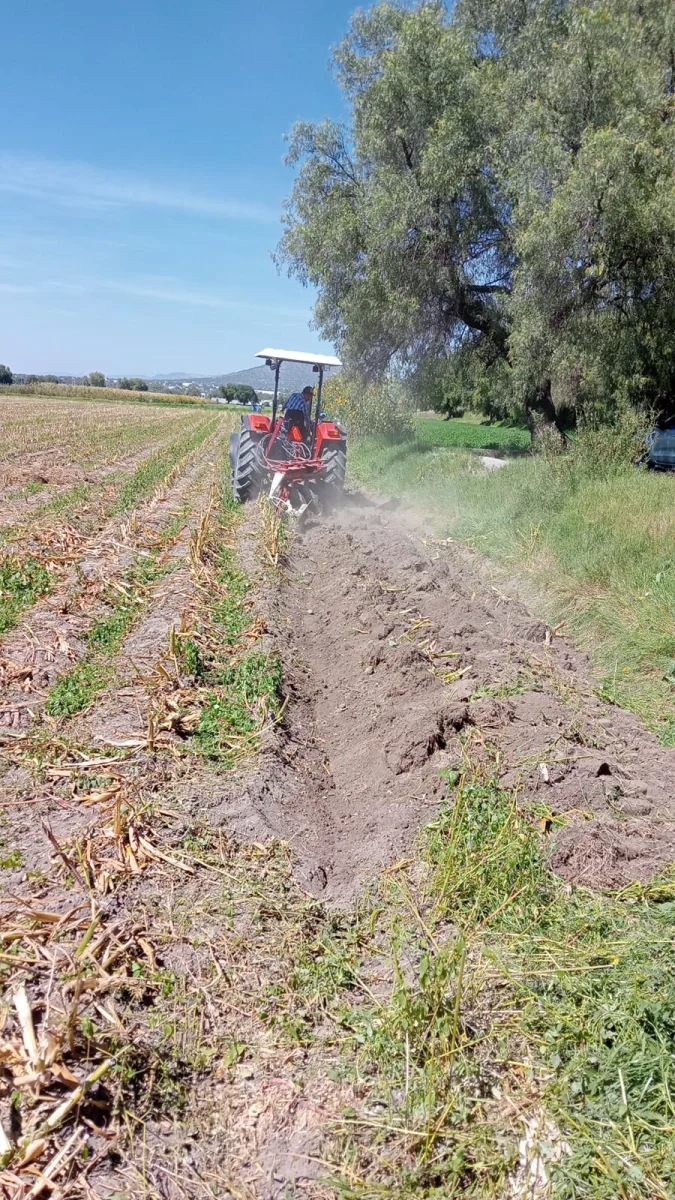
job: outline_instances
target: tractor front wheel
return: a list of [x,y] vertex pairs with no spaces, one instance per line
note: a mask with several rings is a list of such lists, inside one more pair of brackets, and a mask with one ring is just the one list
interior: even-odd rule
[[232,434],[230,440],[230,454],[232,489],[234,498],[241,503],[256,497],[259,489],[259,466],[256,451],[256,444],[249,429],[243,428],[239,433]]

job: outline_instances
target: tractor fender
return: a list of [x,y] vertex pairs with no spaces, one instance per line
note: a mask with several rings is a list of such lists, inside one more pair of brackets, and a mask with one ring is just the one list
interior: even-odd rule
[[242,415],[241,420],[241,429],[249,431],[254,439],[257,439],[271,431],[272,426],[270,417],[264,414],[258,413],[247,413]]
[[338,447],[346,448],[346,438],[345,431],[335,423],[326,421],[327,422],[320,422],[317,429],[315,448],[315,452],[318,457],[321,457],[323,448]]

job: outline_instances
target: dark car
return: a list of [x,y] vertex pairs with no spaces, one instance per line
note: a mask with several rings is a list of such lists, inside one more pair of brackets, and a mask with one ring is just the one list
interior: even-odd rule
[[663,470],[675,470],[675,419],[671,419],[665,426],[656,428],[647,439],[648,450],[647,455],[648,465],[653,468]]

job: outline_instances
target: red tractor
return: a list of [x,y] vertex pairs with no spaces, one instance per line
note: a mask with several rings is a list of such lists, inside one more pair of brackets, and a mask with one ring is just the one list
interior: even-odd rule
[[[342,363],[335,357],[272,349],[264,349],[255,356],[264,359],[274,373],[274,393],[271,417],[253,411],[242,416],[240,431],[231,435],[229,452],[233,495],[240,503],[255,498],[265,489],[277,511],[300,515],[311,509],[321,510],[343,494],[346,466],[346,432],[340,425],[326,419],[321,407],[323,378],[326,367],[339,367]],[[285,429],[283,417],[278,411],[280,368],[284,361],[308,364],[319,377],[314,411],[310,413],[308,437],[304,438],[298,428]]]

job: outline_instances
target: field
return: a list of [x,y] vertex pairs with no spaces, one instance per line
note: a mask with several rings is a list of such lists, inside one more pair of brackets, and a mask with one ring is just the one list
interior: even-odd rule
[[116,403],[129,404],[165,405],[208,406],[209,402],[200,398],[170,393],[136,392],[108,387],[104,388],[85,385],[57,384],[13,384],[0,386],[0,395],[26,397],[30,398],[43,397],[50,399],[88,400],[98,403],[112,404]]
[[673,695],[673,670],[675,663],[675,476],[614,467],[593,454],[552,465],[542,458],[516,457],[507,468],[488,475],[474,455],[461,448],[481,446],[490,453],[509,454],[527,444],[527,431],[465,422],[419,419],[414,441],[391,447],[373,439],[360,441],[349,458],[353,481],[429,513],[437,533],[464,541],[499,567],[501,578],[517,577],[521,593],[541,616],[562,627],[580,646],[593,654],[596,672],[606,696],[640,714],[668,745],[675,745],[675,707]]
[[498,450],[513,452],[529,450],[531,442],[529,431],[524,428],[504,423],[489,423],[467,418],[446,420],[432,417],[418,417],[415,421],[415,442],[420,447],[448,447],[469,449]]
[[[263,501],[240,510],[229,498],[227,446],[236,417],[221,412],[14,397],[3,402],[5,514],[0,562],[0,1188],[12,1200],[47,1193],[79,1200],[168,1200],[435,1197],[668,1200],[674,1184],[672,1083],[673,752],[592,685],[583,656],[520,602],[515,586],[485,576],[476,561],[417,516],[362,496],[300,530],[284,526]],[[412,492],[436,455],[461,457],[453,496],[468,495],[467,513],[479,512],[472,488],[485,486],[469,451],[421,444],[406,449],[354,446],[353,469],[383,486],[398,477]],[[497,449],[523,449],[523,431],[496,428]],[[456,424],[432,422],[438,438],[473,438]],[[440,498],[448,481],[437,466],[422,481]],[[530,466],[517,461],[495,479]]]

